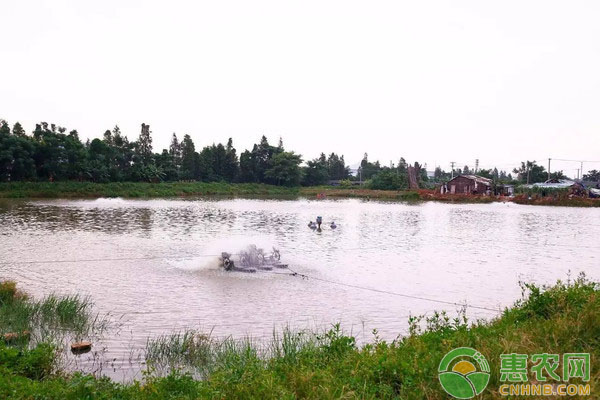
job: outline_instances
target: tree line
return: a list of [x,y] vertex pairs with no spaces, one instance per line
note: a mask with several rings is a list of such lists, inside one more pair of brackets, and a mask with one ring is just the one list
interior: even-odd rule
[[[286,186],[304,185],[309,186],[326,184],[333,180],[343,184],[358,180],[368,183],[369,188],[378,189],[400,190],[409,188],[408,163],[401,157],[396,165],[383,166],[377,161],[371,163],[366,152],[355,175],[351,174],[343,155],[322,153],[317,158],[303,162],[301,154],[285,150],[281,138],[276,146],[270,144],[265,136],[249,150],[243,151],[239,156],[230,137],[226,144],[219,143],[197,149],[189,134],[180,139],[173,133],[169,147],[154,153],[152,135],[149,124],[142,124],[137,140],[130,141],[117,126],[104,132],[103,137],[81,142],[77,129],[68,131],[64,127],[44,122],[37,124],[31,134],[27,134],[20,123],[16,122],[11,128],[7,121],[0,119],[0,181],[38,181],[73,180],[99,182],[143,181],[152,182],[185,180],[189,181],[263,183]],[[454,170],[454,176],[462,174],[476,174],[493,180],[498,183],[538,183],[549,179],[546,170],[534,161],[525,161],[511,173],[494,168],[473,170],[466,166]],[[426,170],[416,161],[413,166],[420,187],[433,187],[436,183],[448,181],[453,174],[436,167],[432,179],[428,178]],[[587,180],[600,181],[600,172],[593,170],[582,177]],[[551,178],[562,179],[566,177],[561,170],[550,174]]]
[[347,180],[351,175],[343,157],[334,153],[309,161],[303,167],[301,155],[285,150],[281,138],[277,146],[272,146],[264,135],[250,150],[245,150],[239,156],[230,137],[226,144],[213,144],[197,150],[192,138],[187,134],[180,140],[173,132],[169,148],[154,153],[152,135],[149,125],[143,123],[137,140],[131,141],[123,134],[118,126],[104,132],[103,137],[81,142],[77,129],[68,131],[64,127],[44,122],[37,124],[29,136],[18,121],[11,127],[7,121],[0,119],[0,181],[38,181],[71,180],[102,182],[139,181],[152,182],[184,180],[263,183],[288,186],[325,184],[330,180]]

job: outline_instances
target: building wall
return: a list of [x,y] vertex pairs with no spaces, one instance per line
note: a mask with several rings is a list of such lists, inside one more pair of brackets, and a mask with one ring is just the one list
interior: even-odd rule
[[[461,176],[451,179],[447,184],[447,188],[449,193],[462,194],[472,194],[475,190],[475,181],[471,179]],[[487,187],[483,184],[479,183],[477,186],[477,194],[486,194]]]

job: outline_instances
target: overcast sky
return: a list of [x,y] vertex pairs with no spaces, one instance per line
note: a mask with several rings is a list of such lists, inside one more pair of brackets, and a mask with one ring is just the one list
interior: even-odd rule
[[[409,161],[419,161],[449,169],[449,161],[472,166],[478,157],[482,168],[495,165],[506,169],[523,159],[535,159],[546,165],[548,157],[600,161],[600,1],[361,1],[148,1],[50,1],[0,0],[0,80],[0,117],[12,123],[19,120],[29,132],[41,120],[78,130],[83,138],[101,137],[103,131],[118,124],[131,140],[137,137],[142,121],[151,125],[156,152],[167,145],[173,132],[190,134],[198,147],[232,138],[240,152],[265,135],[275,144],[281,135],[285,146],[309,159],[331,151],[344,154],[350,164],[358,163],[364,152],[386,164],[403,156]],[[554,164],[571,176],[580,164],[563,162]],[[587,163],[583,169],[600,168],[600,163]]]

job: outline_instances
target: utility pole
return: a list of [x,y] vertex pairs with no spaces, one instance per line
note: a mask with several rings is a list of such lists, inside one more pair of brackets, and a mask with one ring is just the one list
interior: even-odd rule
[[548,158],[548,180],[552,179],[551,178],[550,176],[551,172],[550,170],[551,162],[551,158]]
[[454,166],[456,162],[452,161],[454,162],[450,162],[451,166],[451,179],[453,179],[454,175]]
[[476,175],[478,170],[479,164],[479,159],[476,159],[475,162],[475,173]]
[[580,168],[581,174],[581,180],[583,180],[583,161],[581,161],[580,167],[582,168]]
[[530,184],[530,169],[529,160],[527,163],[527,184]]

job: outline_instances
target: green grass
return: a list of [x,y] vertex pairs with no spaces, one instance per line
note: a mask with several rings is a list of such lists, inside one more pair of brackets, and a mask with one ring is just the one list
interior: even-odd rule
[[[436,201],[456,203],[489,203],[497,201],[507,201],[507,198],[497,198],[493,196],[443,195],[434,190],[407,190],[403,191],[385,190],[375,190],[353,186],[347,187],[339,186],[287,187],[252,183],[196,182],[164,182],[160,183],[126,182],[100,183],[65,181],[63,182],[24,182],[0,183],[0,199],[7,198],[97,198],[101,197],[144,198],[166,198],[192,196],[205,196],[287,198],[294,199],[300,196],[308,198],[319,198],[323,195],[327,198],[359,198],[369,200],[413,202],[424,201]],[[522,193],[509,200],[520,204],[583,207],[600,207],[600,199],[574,197],[570,198],[564,191],[551,192],[547,193],[537,189],[530,195]]]
[[298,188],[291,188],[271,185],[244,183],[236,184],[217,182],[210,183],[202,182],[172,182],[154,183],[132,182],[98,183],[66,181],[64,182],[24,182],[0,183],[0,198],[87,198],[110,197],[139,198],[219,195],[228,196],[294,196],[298,194]]
[[[468,322],[462,312],[455,319],[441,312],[427,318],[416,316],[410,319],[410,335],[390,342],[382,341],[375,334],[373,342],[362,347],[357,345],[354,337],[344,334],[337,325],[327,332],[319,333],[285,331],[266,344],[249,341],[218,340],[190,331],[160,337],[148,342],[147,357],[149,367],[142,381],[123,384],[79,374],[68,376],[51,372],[52,348],[42,344],[32,349],[18,352],[5,345],[0,345],[0,398],[29,399],[254,399],[294,399],[299,398],[322,399],[387,398],[412,399],[448,399],[437,381],[437,369],[442,356],[453,348],[467,346],[475,348],[485,355],[491,366],[491,382],[479,399],[504,399],[498,392],[500,355],[513,352],[526,354],[543,353],[590,352],[592,360],[591,398],[596,398],[600,389],[600,371],[597,366],[600,355],[600,286],[581,277],[574,282],[558,283],[550,288],[523,284],[524,296],[495,320]],[[154,368],[162,363],[170,366],[170,374],[160,377]],[[202,380],[194,379],[193,374],[199,370],[207,372]]]
[[23,347],[42,342],[58,344],[66,338],[79,339],[100,332],[106,328],[109,321],[105,318],[93,313],[91,300],[77,295],[65,296],[51,295],[38,300],[29,298],[17,290],[14,282],[10,281],[0,282],[0,335],[5,342]]

